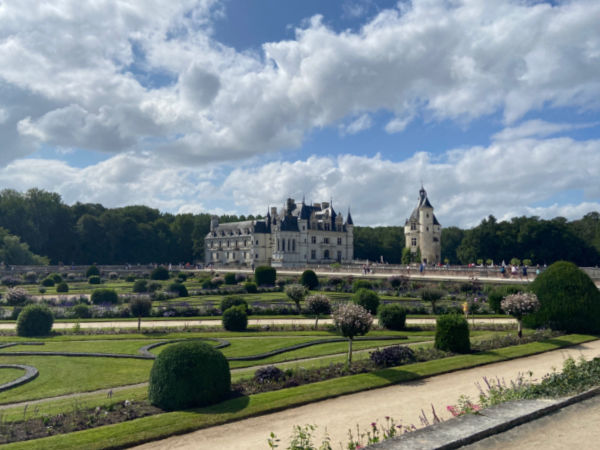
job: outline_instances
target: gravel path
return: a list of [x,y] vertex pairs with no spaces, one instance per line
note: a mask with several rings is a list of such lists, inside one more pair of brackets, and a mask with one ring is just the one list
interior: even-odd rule
[[555,368],[561,368],[564,358],[584,356],[587,360],[600,355],[600,340],[525,358],[497,363],[379,389],[345,396],[266,415],[202,430],[146,444],[135,448],[147,450],[154,449],[215,449],[256,450],[268,448],[266,440],[271,431],[282,439],[283,449],[294,425],[318,424],[319,429],[315,436],[319,439],[325,427],[332,439],[333,448],[339,448],[338,442],[346,442],[348,430],[359,424],[364,431],[372,421],[390,416],[405,424],[419,425],[419,412],[424,408],[429,414],[432,403],[440,417],[450,418],[445,406],[456,403],[459,396],[464,394],[476,399],[478,394],[475,382],[480,381],[483,376],[513,379],[519,374],[531,370],[538,378]]
[[[142,320],[142,328],[176,327],[191,326],[210,326],[221,327],[221,319],[209,320],[193,320]],[[248,319],[248,325],[283,325],[287,324],[304,325],[314,325],[314,319]],[[137,328],[137,321],[106,321],[104,322],[80,322],[79,326],[86,329],[105,328]],[[484,318],[468,319],[471,324],[473,320],[478,324],[487,324],[491,323],[500,324],[512,324],[517,322],[514,319],[508,318]],[[406,320],[407,325],[431,324],[435,324],[435,319],[424,318],[420,319],[410,318]],[[53,329],[72,329],[76,322],[59,322],[53,324]],[[16,328],[15,323],[0,323],[0,330],[11,330]],[[331,324],[333,319],[320,319],[319,324]],[[377,324],[377,318],[373,321]]]

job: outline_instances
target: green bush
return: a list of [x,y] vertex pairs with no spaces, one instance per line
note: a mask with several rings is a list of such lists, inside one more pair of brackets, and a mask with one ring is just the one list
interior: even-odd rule
[[237,306],[233,306],[227,309],[223,312],[222,321],[223,326],[226,330],[231,331],[242,331],[246,330],[248,322],[246,308],[244,305],[239,305]]
[[440,315],[436,322],[436,330],[434,347],[439,350],[448,351],[456,353],[470,353],[470,334],[467,321],[462,315],[454,314]]
[[91,310],[89,306],[84,304],[79,304],[72,307],[70,312],[71,312],[72,317],[77,318],[91,318],[92,314]]
[[94,265],[93,265],[89,267],[86,272],[86,278],[88,278],[92,276],[100,276],[100,272],[98,268]]
[[61,283],[63,280],[62,276],[60,274],[56,273],[53,273],[48,276],[48,277],[53,279],[55,284]]
[[154,269],[151,273],[150,278],[153,280],[168,280],[169,278],[169,273],[168,269],[163,266],[158,266],[158,267]]
[[232,307],[235,306],[243,305],[247,311],[248,305],[247,301],[243,298],[238,296],[226,296],[221,300],[220,304],[220,308],[221,312],[223,312]]
[[262,286],[271,286],[275,285],[276,277],[276,269],[272,267],[268,266],[259,266],[255,269],[254,278],[257,285]]
[[118,296],[116,291],[112,289],[97,289],[92,292],[91,296],[91,300],[93,304],[118,304]]
[[184,283],[183,282],[187,281],[188,277],[188,273],[184,272],[180,272],[177,274],[177,278],[180,282]]
[[373,291],[365,288],[360,288],[352,297],[352,301],[366,309],[370,313],[376,316],[380,301],[378,294]]
[[189,295],[187,289],[184,284],[177,282],[175,282],[170,284],[169,285],[167,289],[170,292],[176,293],[179,297],[186,297]]
[[135,275],[128,275],[125,277],[125,281],[128,282],[135,282],[136,280],[136,279]]
[[32,271],[28,271],[23,277],[26,282],[29,283],[33,284],[37,282],[38,277],[36,273]]
[[300,280],[300,284],[306,287],[307,289],[312,290],[316,289],[319,285],[319,281],[317,275],[313,270],[307,269],[301,275]]
[[51,287],[55,285],[55,283],[54,279],[50,277],[47,277],[42,280],[41,285],[47,287]]
[[88,283],[93,285],[97,285],[101,284],[101,280],[100,276],[97,275],[93,275],[88,278]]
[[224,277],[225,284],[230,285],[234,285],[237,283],[236,279],[236,275],[233,273],[226,273]]
[[388,304],[382,306],[379,310],[379,324],[385,328],[391,330],[401,330],[405,329],[406,319],[407,314],[406,309],[401,306],[397,304]]
[[372,289],[372,284],[369,280],[355,279],[352,285],[352,292],[356,292],[360,289]]
[[244,287],[247,293],[257,293],[258,291],[257,284],[249,281],[244,283]]
[[132,289],[133,292],[138,293],[144,293],[148,291],[148,285],[147,280],[141,279],[134,281],[134,283]]
[[56,292],[59,293],[65,293],[69,291],[69,287],[67,283],[63,281],[56,286]]
[[205,406],[219,402],[225,399],[229,396],[231,385],[231,378],[228,361],[222,353],[205,343],[191,341],[175,344],[166,348],[157,357],[150,372],[148,396],[150,403],[166,410],[174,410]]
[[34,304],[25,307],[20,313],[17,320],[17,335],[26,337],[39,336],[45,336],[49,335],[53,324],[54,318],[51,311],[46,305]]
[[531,289],[538,297],[540,304],[540,308],[538,312],[524,318],[523,322],[525,326],[533,327],[548,326],[553,329],[560,330],[570,333],[590,333],[594,334],[600,332],[600,292],[588,275],[571,262],[561,261],[553,264],[537,277],[531,285]]

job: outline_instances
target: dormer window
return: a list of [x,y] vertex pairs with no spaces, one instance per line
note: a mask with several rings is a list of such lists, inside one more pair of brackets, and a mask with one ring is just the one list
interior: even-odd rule
[[417,229],[416,224],[417,223],[412,222],[411,225],[411,230],[413,230],[413,231]]

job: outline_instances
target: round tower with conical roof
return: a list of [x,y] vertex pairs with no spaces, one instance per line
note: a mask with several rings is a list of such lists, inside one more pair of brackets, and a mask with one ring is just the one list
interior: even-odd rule
[[441,262],[441,225],[435,216],[433,211],[433,207],[429,201],[423,185],[419,192],[419,201],[417,206],[413,211],[409,219],[406,220],[405,227],[405,246],[410,249],[413,255],[415,255],[420,252],[422,262],[429,264]]

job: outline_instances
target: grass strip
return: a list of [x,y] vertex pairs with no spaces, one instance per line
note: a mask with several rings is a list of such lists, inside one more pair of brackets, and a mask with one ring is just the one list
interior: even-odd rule
[[28,449],[34,447],[48,449],[60,449],[83,448],[92,449],[121,448],[250,417],[270,413],[313,402],[435,375],[549,351],[594,340],[596,336],[574,334],[540,342],[508,347],[478,354],[459,355],[443,359],[386,369],[368,373],[334,379],[287,389],[232,399],[209,407],[161,414],[108,426],[34,440],[5,445],[6,449]]

